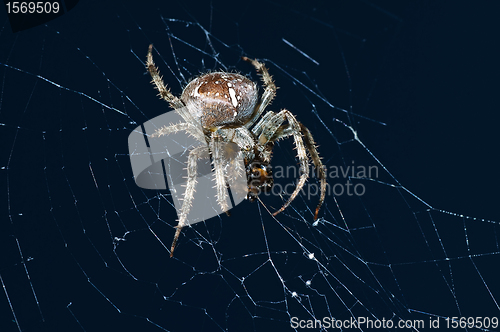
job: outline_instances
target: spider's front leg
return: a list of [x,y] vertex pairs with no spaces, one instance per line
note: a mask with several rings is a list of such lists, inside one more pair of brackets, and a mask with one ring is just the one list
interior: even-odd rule
[[320,181],[320,199],[314,214],[314,220],[318,219],[318,214],[321,207],[324,201],[326,194],[326,173],[325,168],[321,161],[321,157],[320,157],[315,143],[311,133],[303,124],[299,122],[302,134],[304,135],[305,143],[315,167],[318,174],[318,178]]
[[[309,174],[309,160],[306,151],[306,146],[309,151],[315,166],[318,171],[318,177],[320,181],[321,191],[320,201],[315,212],[314,218],[316,221],[319,210],[324,200],[326,192],[326,175],[321,160],[317,151],[311,134],[307,128],[297,121],[293,114],[287,110],[282,110],[263,123],[259,129],[260,134],[258,139],[259,145],[264,146],[269,143],[289,136],[293,136],[300,164],[300,178],[294,191],[286,203],[277,211],[272,214],[277,215],[289,206],[289,205],[296,197],[305,184]],[[287,126],[282,125],[285,121],[289,122]],[[305,144],[302,136],[303,134],[305,139]]]
[[159,72],[153,60],[152,53],[153,45],[150,43],[148,51],[146,65],[148,71],[152,78],[152,82],[155,86],[158,91],[161,98],[168,102],[170,106],[180,114],[186,123],[192,124],[192,128],[191,132],[198,140],[203,141],[203,131],[201,125],[197,119],[195,119],[179,98],[173,95],[170,91],[165,85]]

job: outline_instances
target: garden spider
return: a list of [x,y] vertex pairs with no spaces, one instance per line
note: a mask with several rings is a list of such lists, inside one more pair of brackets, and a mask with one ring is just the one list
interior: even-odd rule
[[170,257],[172,257],[178,238],[183,227],[187,225],[187,216],[191,208],[197,180],[197,159],[211,156],[216,179],[217,201],[223,211],[229,211],[227,185],[228,175],[225,171],[227,162],[222,144],[227,141],[237,144],[245,164],[248,183],[248,199],[253,202],[260,192],[272,188],[273,180],[269,166],[274,142],[289,136],[293,136],[300,165],[300,178],[293,193],[280,209],[273,213],[274,216],[283,211],[296,197],[304,185],[309,175],[309,162],[307,150],[316,168],[321,190],[320,199],[314,215],[315,221],[325,197],[326,187],[326,178],[325,171],[310,131],[296,119],[292,113],[285,109],[277,113],[270,111],[264,112],[276,95],[276,87],[266,67],[260,62],[245,57],[241,59],[251,63],[262,77],[264,92],[259,99],[257,84],[239,73],[211,72],[192,79],[184,89],[180,98],[173,95],[165,85],[153,60],[151,43],[148,50],[146,66],[160,97],[182,116],[184,122],[162,127],[151,136],[157,137],[185,130],[204,145],[191,149],[188,158],[186,190],[184,195],[176,232],[171,246]]

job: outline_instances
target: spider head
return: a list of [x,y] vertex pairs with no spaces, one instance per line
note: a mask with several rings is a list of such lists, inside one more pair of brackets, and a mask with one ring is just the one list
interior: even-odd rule
[[272,168],[268,162],[254,160],[254,161],[247,166],[248,192],[247,199],[253,202],[261,192],[268,192],[273,186],[274,182],[272,172]]

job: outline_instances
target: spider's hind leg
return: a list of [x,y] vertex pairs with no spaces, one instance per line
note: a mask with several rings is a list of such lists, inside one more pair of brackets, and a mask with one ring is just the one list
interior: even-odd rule
[[[282,110],[261,124],[260,133],[258,140],[261,150],[274,141],[288,137],[293,136],[297,152],[297,156],[300,163],[300,177],[296,187],[286,203],[277,211],[272,214],[277,215],[289,206],[289,205],[296,197],[305,184],[309,174],[309,160],[307,154],[306,147],[317,170],[321,189],[320,200],[314,215],[314,219],[317,219],[319,210],[323,203],[326,192],[326,177],[325,170],[320,157],[316,149],[315,143],[310,132],[305,126],[298,122],[292,113],[287,110]],[[282,125],[286,120],[288,125]]]
[[173,95],[170,91],[165,85],[161,76],[153,60],[152,53],[153,46],[154,45],[150,44],[148,50],[147,59],[146,64],[148,71],[152,78],[152,82],[155,86],[158,91],[161,98],[168,102],[173,109],[177,109],[185,106],[184,105],[181,100]]
[[257,72],[261,75],[265,90],[264,91],[259,104],[251,119],[245,124],[245,127],[250,128],[257,120],[274,98],[275,97],[277,88],[272,78],[264,64],[256,60],[247,58],[248,57],[242,57],[243,60],[249,62],[256,68]]
[[[289,136],[293,136],[295,145],[297,150],[297,154],[300,164],[300,177],[295,189],[285,204],[277,211],[272,214],[276,215],[286,209],[289,205],[296,197],[305,184],[306,181],[309,176],[309,164],[305,146],[301,133],[300,125],[292,113],[285,109],[276,114],[264,123],[263,122],[258,141],[259,149],[262,153],[266,151],[266,147],[275,141]],[[283,126],[284,121],[288,121],[288,125]]]

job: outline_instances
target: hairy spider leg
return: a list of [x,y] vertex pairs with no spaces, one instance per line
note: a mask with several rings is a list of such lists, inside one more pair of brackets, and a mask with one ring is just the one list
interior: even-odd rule
[[[150,44],[148,50],[146,65],[149,73],[152,78],[152,82],[155,86],[158,91],[161,98],[168,102],[171,107],[178,112],[187,123],[192,124],[196,124],[198,123],[186,108],[183,102],[177,97],[173,95],[170,91],[165,85],[161,76],[153,60],[152,53],[153,46],[154,45]],[[200,124],[199,126],[193,126],[192,133],[199,141],[204,142],[204,136],[203,131]]]
[[257,71],[261,76],[265,89],[257,108],[252,116],[247,123],[243,124],[246,128],[250,128],[254,124],[274,98],[275,97],[277,88],[272,78],[264,64],[256,60],[250,59],[246,57],[242,57],[243,61],[249,62],[255,67]]
[[178,225],[176,226],[176,230],[172,244],[170,253],[170,257],[173,257],[174,250],[179,236],[181,232],[182,228],[186,226],[187,216],[191,208],[195,190],[197,181],[197,163],[198,159],[208,158],[209,154],[207,147],[203,145],[195,147],[191,150],[188,157],[186,190],[184,194],[182,206],[179,215]]
[[312,136],[312,135],[306,126],[299,122],[302,134],[304,135],[305,144],[308,150],[312,160],[314,164],[318,175],[317,177],[320,181],[320,188],[321,192],[320,195],[320,199],[314,214],[314,220],[317,220],[319,211],[324,201],[326,193],[326,175],[325,168],[317,151],[317,147]]

